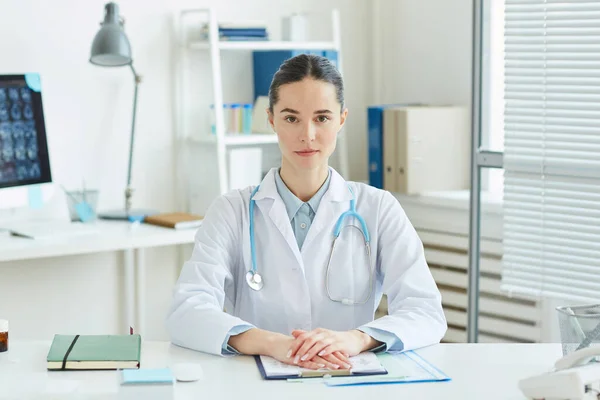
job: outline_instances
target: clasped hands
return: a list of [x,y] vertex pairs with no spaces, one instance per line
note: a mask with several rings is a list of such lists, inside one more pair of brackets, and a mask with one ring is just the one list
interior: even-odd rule
[[320,369],[325,368],[334,370],[351,368],[349,357],[357,355],[376,346],[379,343],[368,335],[358,330],[352,330],[342,332],[319,328],[311,331],[293,330],[292,338],[288,338],[272,349],[273,357],[287,364],[294,365],[310,369]]

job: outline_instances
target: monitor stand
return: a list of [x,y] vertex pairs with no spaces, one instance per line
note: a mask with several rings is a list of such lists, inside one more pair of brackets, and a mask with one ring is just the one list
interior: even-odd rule
[[65,223],[70,222],[70,217],[65,195],[55,184],[49,183],[44,184],[38,184],[41,194],[41,199],[37,198],[35,206],[32,206],[27,198],[27,187],[19,188],[23,190],[23,195],[18,194],[17,196],[7,196],[4,188],[1,193],[2,200],[11,199],[11,204],[7,201],[3,202],[0,207],[0,230],[6,230],[16,225],[49,222]]

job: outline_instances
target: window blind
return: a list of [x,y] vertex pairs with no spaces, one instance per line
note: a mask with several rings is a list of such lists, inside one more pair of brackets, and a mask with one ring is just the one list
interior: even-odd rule
[[505,139],[504,162],[505,171],[504,200],[504,246],[502,288],[510,293],[549,297],[571,301],[600,302],[600,0],[505,0],[505,92],[504,119]]

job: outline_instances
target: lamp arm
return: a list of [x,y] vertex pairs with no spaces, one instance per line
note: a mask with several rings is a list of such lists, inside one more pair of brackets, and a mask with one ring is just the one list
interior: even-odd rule
[[137,108],[138,86],[141,81],[141,77],[138,75],[133,67],[133,63],[130,63],[129,65],[134,76],[135,84],[133,105],[132,120],[130,140],[129,155],[128,167],[127,180],[127,186],[125,192],[125,209],[128,214],[131,209],[131,199],[133,192],[131,185],[131,177],[133,154],[135,131],[136,114]]

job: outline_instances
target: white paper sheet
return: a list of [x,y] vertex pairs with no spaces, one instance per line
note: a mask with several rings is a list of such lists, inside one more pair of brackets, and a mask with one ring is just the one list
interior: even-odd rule
[[[267,356],[260,356],[265,372],[268,377],[281,376],[300,376],[302,371],[313,371],[308,369],[286,364]],[[381,364],[375,354],[371,352],[365,352],[349,358],[352,367],[351,370],[354,373],[367,373],[382,372],[386,370]]]

